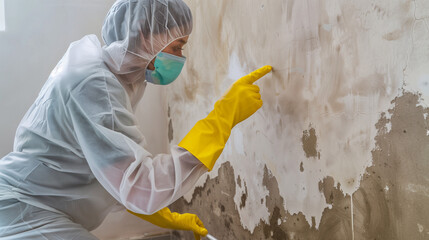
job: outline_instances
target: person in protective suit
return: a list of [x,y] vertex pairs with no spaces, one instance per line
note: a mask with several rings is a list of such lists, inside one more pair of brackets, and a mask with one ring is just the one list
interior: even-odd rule
[[262,106],[259,88],[253,83],[271,70],[271,66],[266,66],[236,81],[214,107],[207,117],[199,121],[178,145],[171,147],[171,154],[160,154],[153,157],[144,147],[144,138],[137,125],[134,109],[141,98],[147,83],[166,85],[174,81],[180,73],[186,59],[182,54],[182,49],[192,31],[192,17],[189,7],[181,0],[118,0],[109,11],[102,29],[103,47],[95,35],[88,35],[70,45],[67,51],[50,75],[37,98],[22,120],[17,129],[13,151],[0,160],[0,239],[97,239],[90,231],[99,226],[108,213],[118,206],[124,207],[133,214],[156,225],[166,228],[193,231],[197,240],[208,233],[197,215],[173,213],[166,207],[191,189],[201,175],[211,170],[222,151],[233,127],[250,116]]

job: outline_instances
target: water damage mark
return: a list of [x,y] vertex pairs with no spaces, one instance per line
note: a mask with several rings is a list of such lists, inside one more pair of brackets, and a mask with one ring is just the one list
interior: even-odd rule
[[311,158],[311,157],[320,159],[320,152],[317,151],[317,138],[315,129],[310,126],[310,129],[308,130],[304,130],[303,133],[302,140],[302,146],[304,151],[307,158]]
[[168,126],[168,137],[169,143],[171,143],[173,139],[173,129],[171,115],[171,109],[169,105],[168,107],[168,117],[169,121]]
[[[420,230],[429,228],[429,211],[428,196],[424,193],[429,187],[429,178],[427,174],[429,170],[429,138],[426,134],[429,124],[423,115],[429,113],[428,109],[418,106],[419,96],[411,93],[405,93],[393,101],[394,108],[390,110],[391,120],[382,115],[377,124],[378,134],[375,138],[377,147],[372,151],[373,163],[361,180],[360,188],[353,194],[354,211],[353,209],[354,228],[352,230],[351,201],[350,196],[345,196],[332,178],[328,177],[319,183],[319,190],[324,194],[327,203],[331,204],[332,208],[325,208],[318,230],[313,222],[310,227],[303,214],[290,214],[284,207],[284,200],[279,193],[279,186],[287,187],[287,183],[278,183],[276,179],[265,165],[264,172],[263,184],[269,191],[269,195],[260,201],[267,207],[270,213],[268,223],[261,221],[252,233],[240,225],[240,216],[233,197],[236,192],[236,183],[234,177],[234,170],[228,162],[221,165],[216,178],[211,179],[207,178],[205,185],[196,189],[190,203],[181,198],[172,205],[172,209],[179,212],[189,212],[197,214],[202,220],[209,231],[219,239],[303,239],[307,240],[326,239],[338,240],[351,239],[354,233],[355,239],[397,240],[402,239],[429,239],[429,232]],[[174,232],[179,239],[193,239],[192,233],[182,232]],[[391,132],[384,131],[385,125],[391,123]],[[242,186],[246,183],[243,179],[237,180]],[[307,136],[315,136],[310,129]],[[407,128],[407,134],[402,133]],[[411,188],[408,186],[420,186]]]
[[245,208],[248,192],[246,183],[244,183],[245,189],[245,193],[242,194],[241,199],[240,208],[241,210],[244,206]]

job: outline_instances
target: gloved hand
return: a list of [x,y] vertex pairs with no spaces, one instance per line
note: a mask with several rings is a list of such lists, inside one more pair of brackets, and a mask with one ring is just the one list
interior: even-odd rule
[[272,66],[265,66],[241,78],[235,82],[222,98],[215,103],[214,110],[210,112],[207,117],[197,122],[195,125],[179,144],[179,146],[185,149],[195,156],[199,160],[211,171],[215,162],[221,154],[226,143],[234,126],[247,118],[257,111],[263,105],[259,91],[259,87],[253,84],[256,81],[272,70]]
[[197,215],[193,214],[186,213],[184,214],[180,214],[176,212],[171,212],[169,208],[166,207],[151,215],[146,215],[135,213],[127,209],[127,211],[136,216],[142,219],[160,227],[165,228],[178,230],[182,230],[193,231],[196,240],[200,240],[202,236],[206,236],[208,233],[207,229],[204,226],[202,222]]

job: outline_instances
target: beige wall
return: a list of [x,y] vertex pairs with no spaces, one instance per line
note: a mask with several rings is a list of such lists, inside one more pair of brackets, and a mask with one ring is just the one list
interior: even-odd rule
[[171,111],[173,138],[172,144],[178,143],[195,122],[206,115],[217,100],[233,81],[259,67],[270,63],[275,70],[259,81],[264,106],[249,119],[234,128],[225,150],[208,179],[202,177],[198,187],[175,205],[177,210],[197,212],[213,234],[220,239],[267,239],[353,239],[421,239],[429,237],[428,196],[429,183],[425,172],[428,168],[427,106],[429,94],[429,26],[429,3],[421,0],[379,1],[314,0],[306,1],[295,0],[275,1],[262,0],[206,1],[188,0],[194,16],[194,30],[186,48],[187,62],[185,71],[166,94]]

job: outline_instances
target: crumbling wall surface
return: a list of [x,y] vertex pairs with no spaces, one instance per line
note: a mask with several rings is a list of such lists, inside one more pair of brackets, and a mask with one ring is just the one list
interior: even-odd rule
[[429,181],[428,133],[429,57],[429,2],[416,0],[380,1],[311,0],[307,1],[265,1],[247,0],[188,1],[194,16],[194,30],[185,51],[188,58],[182,77],[167,89],[170,123],[169,135],[171,144],[177,144],[197,120],[206,116],[215,102],[236,79],[261,66],[271,64],[275,70],[259,81],[264,106],[252,117],[235,127],[224,151],[212,172],[201,178],[197,187],[173,206],[174,210],[194,212],[199,215],[211,233],[220,239],[429,239]]

